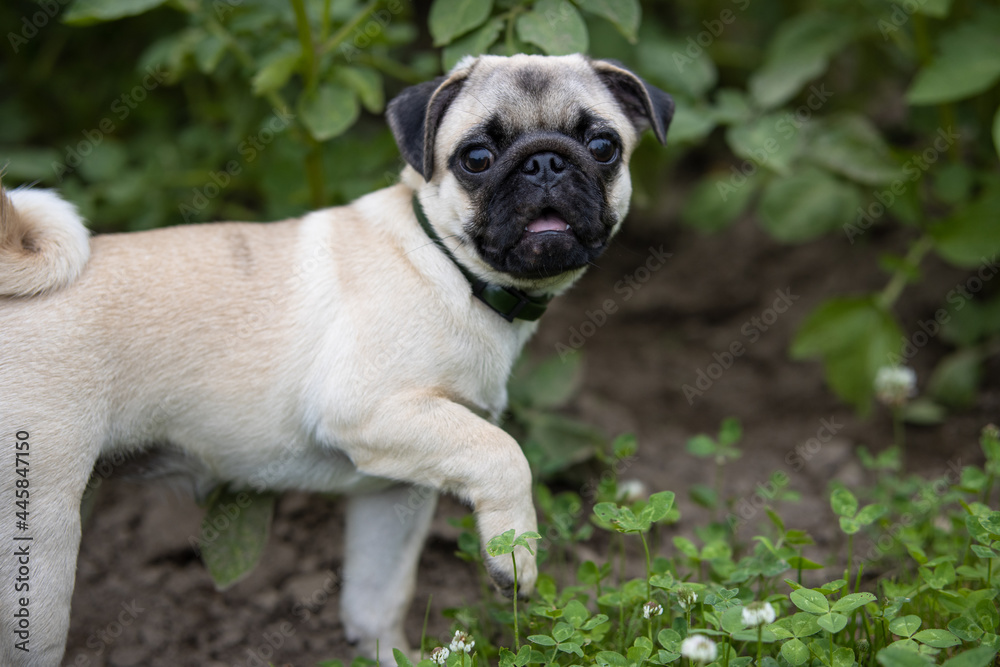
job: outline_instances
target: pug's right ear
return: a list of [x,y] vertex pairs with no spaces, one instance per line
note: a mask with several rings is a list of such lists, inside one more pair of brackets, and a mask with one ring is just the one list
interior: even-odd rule
[[460,71],[457,67],[448,77],[443,76],[405,89],[388,104],[386,112],[388,122],[403,158],[422,175],[425,181],[430,181],[434,171],[434,157],[433,150],[437,129],[446,110],[459,93],[468,74],[468,69]]

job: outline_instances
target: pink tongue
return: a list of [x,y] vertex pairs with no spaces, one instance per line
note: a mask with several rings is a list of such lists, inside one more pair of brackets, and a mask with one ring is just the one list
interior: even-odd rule
[[547,216],[534,221],[525,228],[527,232],[536,233],[550,231],[561,232],[569,230],[569,225],[563,220],[557,217],[551,216]]

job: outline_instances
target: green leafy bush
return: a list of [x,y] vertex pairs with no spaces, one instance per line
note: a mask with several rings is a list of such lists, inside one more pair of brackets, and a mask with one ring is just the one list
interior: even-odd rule
[[[1000,248],[1000,175],[996,170],[1000,139],[1000,10],[987,0],[859,3],[837,0],[796,3],[738,0],[665,4],[632,0],[434,0],[427,5],[401,0],[74,0],[63,13],[21,0],[0,8],[13,56],[0,67],[0,84],[20,94],[0,102],[0,147],[9,180],[58,185],[102,231],[127,230],[214,219],[275,218],[346,200],[394,181],[402,162],[380,116],[387,98],[406,84],[428,79],[469,53],[584,53],[621,60],[675,96],[678,108],[670,132],[671,156],[641,146],[634,160],[637,206],[652,205],[665,179],[678,183],[687,172],[670,171],[689,157],[706,166],[685,201],[680,218],[699,229],[718,232],[748,213],[779,243],[806,243],[832,233],[851,245],[880,245],[894,227],[910,246],[903,254],[881,253],[887,281],[881,290],[833,297],[807,317],[791,349],[794,358],[822,360],[831,389],[864,413],[871,405],[873,380],[880,367],[907,363],[926,340],[936,337],[954,349],[929,378],[930,398],[904,416],[925,421],[974,404],[984,360],[1000,347],[1000,299],[988,298]],[[902,324],[896,311],[902,292],[921,281],[920,267],[931,254],[973,273],[950,291],[932,318]],[[420,39],[425,14],[431,43]],[[101,48],[112,37],[115,51]]]
[[[941,363],[930,382],[934,401],[954,408],[973,404],[982,360],[997,349],[996,302],[975,297],[998,269],[996,252],[1000,247],[1000,183],[996,168],[1000,142],[988,140],[1000,125],[997,48],[1000,44],[1000,12],[987,2],[860,3],[816,2],[813,11],[783,11],[771,4],[704,10],[698,16],[717,14],[682,52],[680,43],[666,48],[674,57],[645,60],[652,79],[689,92],[678,108],[697,110],[697,121],[683,118],[671,139],[700,144],[716,126],[724,129],[725,144],[741,162],[712,170],[694,189],[682,216],[690,224],[706,230],[720,230],[749,210],[778,242],[800,243],[838,232],[849,244],[877,244],[882,237],[872,227],[904,226],[910,247],[904,256],[885,255],[882,264],[889,275],[882,291],[833,298],[808,316],[791,348],[794,358],[821,358],[832,390],[864,412],[870,407],[873,380],[880,367],[905,364],[928,339],[959,321],[976,320],[977,342],[960,343],[949,333],[943,337],[959,348]],[[946,304],[916,332],[905,333],[893,309],[906,286],[920,282],[920,264],[931,252],[957,267],[978,271],[978,277],[948,293]],[[767,48],[758,60],[746,35],[749,29]],[[743,52],[754,69],[734,67],[729,57]],[[721,67],[726,65],[729,87],[718,87]],[[881,109],[879,99],[901,107],[891,114]],[[771,16],[773,30],[760,26],[759,17]]]

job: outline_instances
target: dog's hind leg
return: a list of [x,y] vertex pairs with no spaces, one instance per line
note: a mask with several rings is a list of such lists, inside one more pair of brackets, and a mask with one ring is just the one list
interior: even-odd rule
[[70,610],[81,534],[80,501],[94,461],[78,430],[25,420],[14,424],[3,415],[0,452],[4,453],[0,467],[0,588],[0,663],[6,667],[51,667],[59,665],[63,656],[70,618]]
[[403,629],[403,623],[413,595],[419,558],[436,505],[437,493],[433,489],[400,484],[380,492],[353,496],[349,499],[343,586],[341,597],[341,618],[350,640],[356,641],[360,652],[374,659],[377,650],[384,661],[395,647],[407,653],[409,648]]

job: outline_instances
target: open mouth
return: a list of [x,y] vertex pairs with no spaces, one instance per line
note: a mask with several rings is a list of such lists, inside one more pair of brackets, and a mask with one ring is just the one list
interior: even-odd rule
[[525,235],[546,234],[573,234],[570,225],[557,214],[553,211],[544,211],[540,216],[525,227]]
[[598,239],[591,228],[596,226],[595,222],[580,216],[567,215],[555,208],[545,207],[528,212],[519,222],[520,238],[512,238],[517,232],[518,227],[508,227],[507,245],[490,257],[495,261],[486,260],[496,268],[515,277],[530,279],[551,278],[586,265],[600,251],[606,238]]

